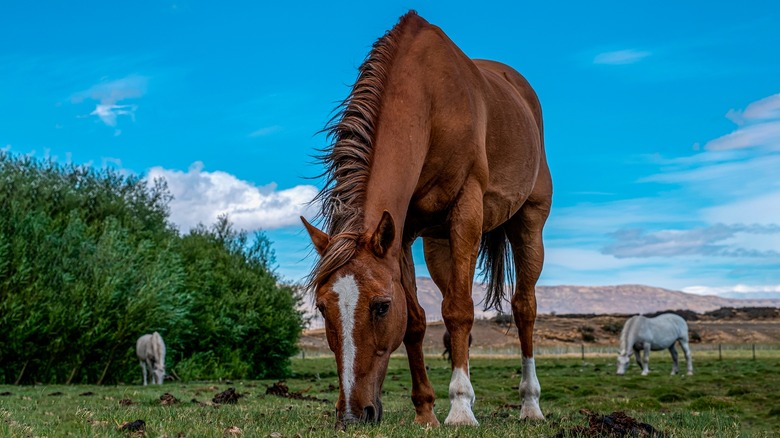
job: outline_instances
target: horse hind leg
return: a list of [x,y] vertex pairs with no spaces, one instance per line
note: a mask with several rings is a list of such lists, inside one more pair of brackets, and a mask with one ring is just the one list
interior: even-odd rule
[[637,348],[634,348],[633,350],[636,363],[640,369],[643,369],[643,365],[641,355],[641,351],[644,351]]
[[681,339],[680,342],[681,347],[685,355],[686,361],[687,371],[687,375],[693,375],[693,368],[692,357],[688,341],[687,339]]
[[678,354],[675,347],[674,342],[669,348],[669,349],[672,359],[673,366],[672,367],[671,375],[675,375],[677,374],[679,370],[678,363]]
[[507,238],[511,244],[516,275],[515,290],[511,301],[513,314],[521,344],[522,358],[522,374],[519,391],[522,404],[519,417],[543,421],[544,417],[539,405],[541,389],[536,373],[533,344],[533,334],[537,310],[535,287],[542,270],[544,258],[544,250],[542,238],[542,229],[549,212],[549,204],[545,203],[536,204],[529,202],[504,226]]

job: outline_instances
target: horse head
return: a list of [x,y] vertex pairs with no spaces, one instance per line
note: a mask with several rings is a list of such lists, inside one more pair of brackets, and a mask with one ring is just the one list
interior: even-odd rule
[[[322,276],[314,285],[316,306],[324,318],[327,340],[330,348],[335,354],[339,377],[339,396],[336,407],[339,421],[346,423],[356,421],[380,421],[382,417],[381,393],[390,355],[403,341],[407,323],[406,297],[402,285],[397,245],[392,245],[395,238],[395,227],[391,215],[385,211],[379,224],[374,232],[350,236],[355,242],[354,252],[341,266]],[[302,219],[320,257],[326,257],[337,236],[330,236]]]
[[628,366],[630,361],[629,352],[622,352],[618,354],[617,363],[617,375],[624,375]]
[[164,363],[161,363],[157,362],[155,363],[154,363],[152,372],[153,372],[156,378],[156,382],[160,384],[162,384],[164,379],[167,375],[165,371]]

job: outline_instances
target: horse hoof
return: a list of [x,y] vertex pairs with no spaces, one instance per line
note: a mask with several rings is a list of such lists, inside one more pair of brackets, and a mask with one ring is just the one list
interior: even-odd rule
[[451,410],[448,416],[445,420],[445,425],[454,426],[478,426],[479,424],[475,417],[471,411],[465,411],[465,410],[457,412]]
[[474,418],[473,420],[465,419],[451,420],[448,418],[449,419],[445,420],[445,425],[450,426],[479,426],[479,422]]
[[520,420],[525,419],[535,421],[541,421],[546,420],[540,409],[536,406],[529,407],[523,406],[520,413]]
[[433,413],[429,413],[424,415],[416,415],[414,422],[422,426],[431,427],[439,427],[440,425],[439,421]]

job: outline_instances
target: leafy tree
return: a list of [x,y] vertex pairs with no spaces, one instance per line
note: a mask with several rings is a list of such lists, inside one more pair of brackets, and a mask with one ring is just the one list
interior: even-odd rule
[[289,286],[281,285],[269,267],[274,262],[270,244],[261,232],[250,241],[245,233],[233,231],[227,218],[222,218],[210,229],[201,226],[183,237],[168,222],[170,196],[164,181],[148,182],[113,171],[14,157],[0,151],[0,271],[0,383],[67,382],[102,383],[138,380],[139,373],[134,351],[135,341],[141,334],[159,331],[167,342],[169,369],[183,369],[190,378],[283,376],[287,372],[288,358],[295,353],[302,317],[296,310],[298,299]]
[[186,364],[199,370],[208,369],[214,379],[239,374],[254,378],[284,375],[289,364],[289,357],[297,353],[297,342],[303,322],[301,313],[296,310],[300,299],[292,287],[279,284],[276,276],[269,269],[273,259],[270,243],[264,235],[258,232],[250,243],[247,233],[233,230],[226,216],[221,216],[213,227],[198,226],[182,238],[180,250],[187,272],[187,289],[199,291],[192,304],[192,330],[182,336],[184,349],[190,351],[208,351],[210,355],[194,358],[195,363]]

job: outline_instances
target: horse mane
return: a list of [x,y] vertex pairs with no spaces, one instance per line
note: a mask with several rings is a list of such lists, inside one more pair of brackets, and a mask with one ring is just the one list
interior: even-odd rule
[[335,113],[324,129],[330,144],[318,158],[318,162],[324,165],[326,182],[324,188],[317,194],[312,202],[319,202],[321,207],[317,217],[324,219],[325,229],[330,237],[330,244],[317,263],[307,280],[307,289],[311,290],[328,276],[345,264],[355,255],[363,217],[362,207],[365,201],[365,192],[371,166],[374,146],[374,137],[388,75],[396,55],[401,36],[408,23],[425,21],[411,10],[400,18],[396,25],[375,42],[359,69],[358,77],[349,94],[335,109]]
[[630,335],[633,330],[633,327],[638,320],[640,315],[636,315],[629,318],[624,324],[624,326],[620,336],[620,355],[625,355],[629,353],[631,347],[632,346],[628,345]]

